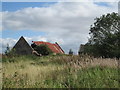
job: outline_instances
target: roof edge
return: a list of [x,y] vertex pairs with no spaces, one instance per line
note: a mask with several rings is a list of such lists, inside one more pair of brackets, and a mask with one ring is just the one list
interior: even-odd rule
[[61,49],[63,53],[65,53],[58,43],[56,42],[54,43]]

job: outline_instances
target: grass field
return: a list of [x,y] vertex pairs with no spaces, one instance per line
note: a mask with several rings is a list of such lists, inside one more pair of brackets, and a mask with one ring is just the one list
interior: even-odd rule
[[120,78],[119,80],[118,69],[118,60],[114,59],[113,59],[93,58],[93,57],[81,55],[82,56],[74,56],[62,55],[58,56],[49,56],[43,57],[29,56],[9,57],[3,57],[2,67],[3,73],[3,78],[2,87],[7,88],[119,88]]

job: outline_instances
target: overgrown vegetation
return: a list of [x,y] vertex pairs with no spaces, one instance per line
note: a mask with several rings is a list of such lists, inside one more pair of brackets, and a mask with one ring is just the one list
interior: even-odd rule
[[62,56],[57,55],[57,56],[50,55],[48,56],[39,57],[33,56],[27,56],[11,57],[3,56],[3,63],[2,67],[3,71],[3,87],[6,88],[118,88],[119,86],[118,67],[118,60],[114,59],[109,59],[95,58],[88,56],[80,55],[82,56],[68,55],[60,55]]
[[90,31],[90,38],[88,42],[88,44],[87,42],[84,49],[84,53],[86,53],[99,57],[101,56],[107,58],[111,58],[115,57],[120,58],[120,17],[117,13],[113,13],[109,14],[109,13],[105,15],[103,15],[100,17],[95,19],[95,21],[94,25],[91,26]]
[[46,45],[45,44],[37,45],[33,44],[31,45],[34,49],[35,50],[40,54],[43,55],[49,55],[53,53],[51,49]]

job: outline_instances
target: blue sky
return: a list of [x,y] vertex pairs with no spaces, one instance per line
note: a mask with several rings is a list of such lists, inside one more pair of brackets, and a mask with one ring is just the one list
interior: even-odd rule
[[110,5],[106,2],[95,2],[95,4],[101,6],[110,7]]
[[37,31],[27,30],[5,30],[1,33],[3,34],[2,37],[3,38],[7,38],[5,37],[10,38],[17,38],[21,36],[30,37],[35,36],[39,36],[39,35],[43,36],[47,34],[44,32]]
[[9,12],[14,11],[15,11],[23,9],[29,7],[34,7],[32,8],[37,7],[47,7],[52,4],[55,4],[57,2],[3,2],[2,5],[2,11],[11,11]]
[[[9,12],[14,11],[15,11],[23,9],[29,7],[34,7],[32,8],[37,7],[48,7],[53,4],[58,3],[56,2],[3,2],[2,5],[2,11],[11,11]],[[108,6],[110,5],[106,2],[95,2],[95,4],[102,6]]]

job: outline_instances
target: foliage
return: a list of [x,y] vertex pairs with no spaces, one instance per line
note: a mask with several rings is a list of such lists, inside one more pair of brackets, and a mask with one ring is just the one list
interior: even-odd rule
[[69,55],[73,55],[73,52],[71,48],[69,51]]
[[31,43],[31,47],[34,48],[37,46],[34,42],[32,45]]
[[7,45],[6,49],[5,54],[6,55],[10,57],[13,57],[18,55],[15,53],[15,49],[12,48],[11,50],[8,43]]
[[93,26],[91,26],[90,31],[90,38],[87,44],[86,45],[86,52],[89,51],[88,53],[92,53],[95,56],[112,57],[110,58],[115,57],[119,58],[120,56],[120,24],[119,26],[120,22],[120,16],[116,13],[110,13],[112,14],[102,15],[101,17],[94,19],[96,20]]
[[10,48],[8,43],[5,51],[5,53],[7,56],[10,51]]
[[46,45],[44,44],[40,44],[42,45],[38,45],[34,47],[34,51],[35,50],[40,54],[44,55],[48,55],[53,53],[51,49]]

